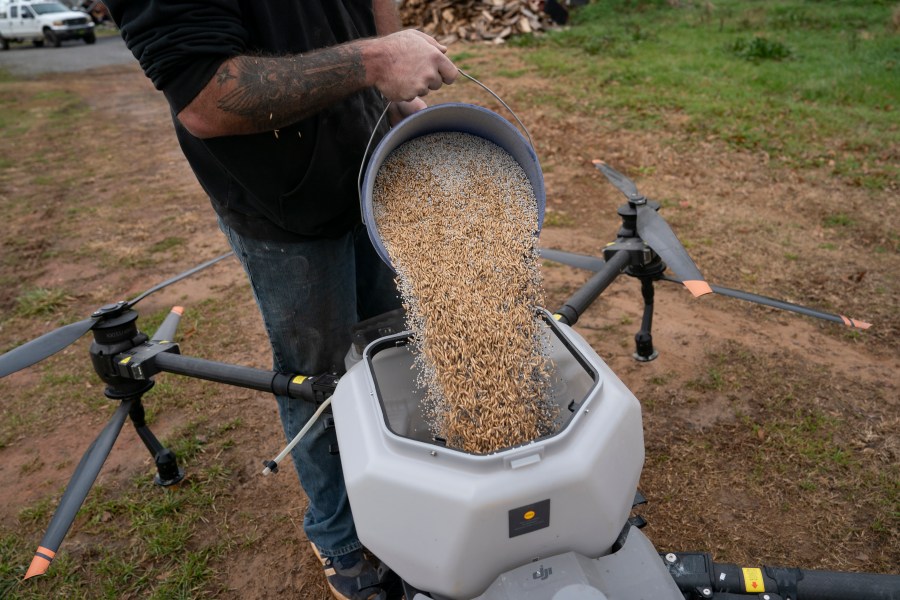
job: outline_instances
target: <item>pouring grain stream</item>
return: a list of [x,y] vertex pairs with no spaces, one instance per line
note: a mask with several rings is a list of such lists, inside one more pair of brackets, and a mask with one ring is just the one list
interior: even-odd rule
[[542,304],[542,292],[535,232],[538,227],[537,205],[532,186],[519,164],[496,144],[471,134],[448,132],[417,137],[396,148],[382,164],[374,183],[373,200],[376,225],[395,269],[413,339],[420,384],[426,391],[426,409],[435,435],[445,439],[448,446],[480,455],[537,439],[551,431],[555,415],[545,400],[549,368],[545,357],[541,321],[535,309]]

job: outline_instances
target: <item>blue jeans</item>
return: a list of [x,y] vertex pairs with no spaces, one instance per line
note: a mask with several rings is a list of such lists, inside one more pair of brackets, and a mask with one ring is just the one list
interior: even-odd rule
[[[351,345],[350,327],[358,322],[400,307],[393,273],[380,259],[372,247],[365,228],[361,226],[337,239],[322,239],[292,243],[270,242],[243,237],[220,221],[220,225],[248,276],[272,346],[274,369],[279,372],[314,375],[334,369],[342,374],[344,358]],[[330,446],[337,447],[334,428],[325,429],[323,416],[290,453],[309,503],[303,524],[306,534],[324,556],[338,556],[360,548],[344,483],[339,455],[330,452]],[[313,402],[276,396],[285,435],[290,441],[317,409]]]

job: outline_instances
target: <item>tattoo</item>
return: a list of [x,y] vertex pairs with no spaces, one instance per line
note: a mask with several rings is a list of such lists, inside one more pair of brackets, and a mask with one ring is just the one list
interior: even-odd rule
[[365,78],[365,69],[360,51],[356,48],[345,46],[324,49],[305,55],[282,57],[242,56],[234,59],[218,73],[217,80],[220,85],[235,79],[236,87],[218,100],[218,109],[245,118],[261,131],[276,129],[303,119],[361,89]]
[[216,74],[218,84],[221,85],[225,84],[227,81],[236,79],[235,77],[231,72],[227,64]]

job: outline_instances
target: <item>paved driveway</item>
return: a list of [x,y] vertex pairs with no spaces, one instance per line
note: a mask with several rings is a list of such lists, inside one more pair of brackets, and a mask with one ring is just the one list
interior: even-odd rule
[[61,47],[35,47],[30,44],[13,44],[8,51],[0,50],[0,68],[18,76],[32,76],[44,73],[78,71],[98,67],[135,62],[133,55],[129,52],[120,36],[116,34],[99,37],[95,44],[89,45],[80,40],[64,41]]

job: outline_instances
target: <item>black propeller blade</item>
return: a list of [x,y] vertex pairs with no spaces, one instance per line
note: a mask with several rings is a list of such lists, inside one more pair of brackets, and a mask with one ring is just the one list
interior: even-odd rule
[[26,579],[46,573],[63,539],[67,533],[114,444],[129,413],[133,400],[122,401],[111,419],[85,453],[77,467],[53,516],[46,532],[25,575]]
[[[812,317],[839,323],[853,328],[868,329],[871,324],[841,315],[829,313],[784,301],[721,286],[710,284],[710,289],[714,293]],[[590,256],[552,249],[541,248],[539,252],[542,257],[548,260],[595,272],[601,271],[605,262],[601,259]],[[684,285],[684,280],[669,276],[663,276],[659,279]]]
[[76,341],[93,327],[100,317],[90,317],[90,318],[64,326],[30,341],[1,356],[0,357],[0,378],[4,377],[34,364],[64,349]]
[[64,326],[28,342],[0,356],[0,378],[4,377],[34,364],[66,348],[90,330],[102,319],[120,314],[151,294],[194,274],[226,258],[233,253],[229,252],[190,269],[147,290],[130,301],[104,306],[87,319]]
[[642,195],[632,181],[602,161],[596,160],[592,163],[606,176],[608,180],[628,198],[629,202],[636,210],[636,224],[637,232],[641,239],[657,253],[665,263],[683,278],[682,282],[696,298],[712,292],[700,271],[667,223],[648,203],[647,198]]
[[[710,285],[714,293],[755,303],[808,316],[822,319],[842,324],[852,328],[856,328],[864,330],[870,328],[871,324],[841,315],[833,314],[780,300],[774,299],[764,296],[716,285]],[[679,279],[664,275],[661,279],[676,283],[685,283]]]
[[126,303],[126,309],[132,307],[151,294],[207,268],[232,255],[230,251],[192,268],[184,272],[158,284]]

